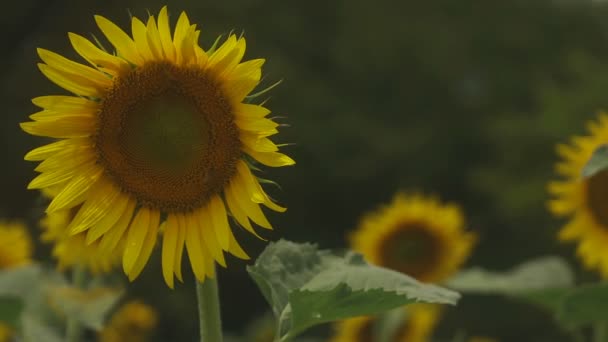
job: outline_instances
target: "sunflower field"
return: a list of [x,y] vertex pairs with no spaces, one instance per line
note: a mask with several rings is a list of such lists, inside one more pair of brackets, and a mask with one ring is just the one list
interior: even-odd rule
[[177,1],[26,0],[4,4],[2,89],[0,201],[0,342],[608,342],[608,0],[417,1],[279,1],[275,0]]

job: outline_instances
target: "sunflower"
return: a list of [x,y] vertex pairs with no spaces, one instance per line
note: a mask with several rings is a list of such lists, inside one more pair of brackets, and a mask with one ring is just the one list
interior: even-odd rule
[[34,121],[21,124],[22,129],[31,134],[59,139],[52,143],[35,149],[26,155],[25,160],[42,161],[35,170],[41,173],[27,186],[32,189],[59,188],[58,192],[47,208],[47,213],[73,209],[77,212],[65,229],[72,235],[85,232],[88,243],[98,242],[103,253],[113,253],[122,241],[125,249],[117,251],[121,256],[123,269],[131,281],[141,273],[156,243],[159,231],[163,231],[162,252],[163,277],[170,288],[174,287],[174,274],[181,281],[181,261],[185,246],[194,272],[199,282],[214,275],[216,262],[225,267],[224,251],[246,260],[247,255],[236,241],[228,222],[228,214],[241,226],[258,237],[252,222],[266,229],[272,229],[259,205],[281,212],[286,211],[268,196],[251,170],[255,162],[274,167],[292,165],[295,161],[278,151],[278,146],[268,138],[277,133],[278,124],[268,117],[270,111],[264,105],[249,103],[258,94],[249,94],[260,82],[263,59],[242,61],[246,46],[245,39],[231,34],[218,46],[205,50],[198,45],[199,31],[182,11],[172,34],[167,9],[163,6],[157,18],[149,16],[146,23],[132,17],[132,37],[104,17],[95,16],[96,24],[117,52],[111,54],[79,35],[68,33],[72,46],[91,66],[80,64],[45,49],[38,49],[40,70],[50,80],[74,95],[70,96],[53,95],[34,98],[32,103],[43,109],[29,117]]
[[549,210],[556,216],[569,217],[569,222],[559,231],[558,238],[562,241],[578,241],[577,254],[587,268],[599,271],[603,277],[608,277],[608,253],[605,253],[605,247],[608,242],[608,170],[601,171],[588,178],[582,178],[581,174],[584,166],[588,162],[596,148],[604,144],[608,144],[608,115],[600,114],[597,121],[590,121],[588,125],[589,135],[585,136],[573,137],[570,144],[559,144],[556,151],[562,160],[556,164],[556,171],[563,179],[548,183],[548,191],[554,197],[548,203]]
[[391,204],[366,215],[362,220],[358,229],[350,235],[351,246],[362,254],[372,263],[404,273],[424,282],[441,282],[456,272],[469,255],[476,240],[475,235],[464,231],[464,219],[460,209],[453,204],[441,204],[437,199],[418,195],[397,194]]
[[[426,342],[430,341],[433,331],[441,316],[441,307],[437,305],[427,304],[413,304],[403,308],[406,311],[404,323],[396,329],[391,339],[391,342]],[[375,341],[378,334],[376,321],[373,317],[363,316],[340,321],[336,325],[335,334],[330,340],[330,342],[371,342]]]
[[32,252],[33,246],[26,227],[23,223],[17,221],[11,222],[4,222],[0,221],[0,270],[25,265],[31,262]]
[[119,308],[117,312],[113,314],[109,321],[107,326],[99,333],[99,342],[141,342],[148,341],[152,332],[158,324],[158,316],[155,310],[141,301],[132,300]]
[[0,342],[9,342],[13,340],[14,334],[14,330],[9,326],[1,322],[0,323]]
[[[72,209],[68,210],[61,210],[47,213],[41,220],[40,224],[45,231],[40,238],[44,241],[53,243],[53,247],[52,254],[58,261],[59,270],[63,270],[67,268],[81,265],[94,274],[110,272],[113,266],[120,262],[120,254],[107,251],[103,253],[100,247],[99,241],[87,241],[87,234],[83,232],[71,235],[65,229],[74,217],[76,210]],[[118,248],[125,248],[120,244]]]

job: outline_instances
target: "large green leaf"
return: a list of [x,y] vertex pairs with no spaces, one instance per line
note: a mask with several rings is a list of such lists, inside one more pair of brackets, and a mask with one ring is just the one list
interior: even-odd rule
[[578,288],[573,289],[562,297],[561,304],[557,311],[557,315],[559,319],[574,325],[586,324],[587,323],[606,322],[608,315],[608,305],[604,304],[608,302],[608,283],[603,283],[582,286]]
[[571,287],[574,282],[573,274],[570,268],[564,260],[558,257],[548,256],[526,262],[507,271],[503,272],[494,272],[485,270],[481,268],[474,268],[467,270],[461,272],[447,282],[448,286],[462,292],[516,295],[521,294],[536,293],[540,290]]
[[597,173],[608,169],[608,145],[602,145],[596,148],[596,149],[587,163],[583,168],[582,172],[582,176],[586,178],[590,177]]
[[34,263],[30,265],[5,269],[0,272],[0,296],[8,296],[25,297],[32,293],[39,285],[39,281],[42,271],[40,267]]
[[279,332],[282,340],[288,340],[310,327],[318,324],[361,315],[371,315],[414,302],[455,304],[459,298],[458,293],[432,285],[421,283],[410,277],[400,273],[366,263],[360,255],[352,252],[339,253],[327,250],[319,250],[316,245],[307,243],[299,244],[282,240],[275,243],[271,243],[256,261],[255,265],[248,267],[248,271],[272,307],[275,316],[279,321]]
[[573,290],[574,276],[568,264],[560,257],[548,256],[529,261],[504,272],[493,272],[478,268],[463,271],[448,281],[447,286],[466,293],[499,294],[522,300],[537,306],[556,316],[565,326],[570,326],[569,322],[562,320],[558,313],[562,308],[564,298]]
[[123,294],[123,290],[110,288],[94,288],[85,290],[67,286],[61,286],[48,289],[47,291],[49,304],[56,308],[66,316],[77,320],[86,327],[96,330],[103,328],[108,313],[117,303],[121,298]]

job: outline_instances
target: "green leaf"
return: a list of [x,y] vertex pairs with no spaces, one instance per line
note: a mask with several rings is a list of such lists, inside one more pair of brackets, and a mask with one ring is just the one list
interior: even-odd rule
[[96,288],[84,290],[68,286],[62,286],[49,289],[47,293],[50,305],[57,308],[69,318],[73,318],[77,320],[86,327],[96,330],[103,328],[106,317],[109,312],[117,303],[123,295],[123,291],[119,289],[105,288]]
[[352,252],[338,253],[327,250],[319,250],[316,245],[306,243],[300,244],[282,240],[270,244],[256,261],[255,265],[248,267],[248,271],[272,307],[275,316],[279,321],[279,332],[282,340],[290,339],[310,327],[322,323],[363,315],[372,315],[414,302],[455,304],[460,297],[458,293],[432,285],[423,284],[408,276],[391,270],[367,264],[360,255]]
[[447,282],[448,286],[462,292],[495,294],[516,295],[520,295],[535,293],[538,295],[538,290],[565,288],[571,287],[574,282],[574,277],[570,268],[564,260],[558,257],[548,256],[526,262],[505,272],[493,272],[478,268],[462,271]]
[[43,320],[41,320],[39,316],[29,313],[27,313],[22,316],[21,323],[22,327],[23,341],[33,341],[56,342],[64,342],[64,341],[53,327]]
[[572,290],[563,297],[561,305],[556,313],[559,319],[575,325],[598,322],[605,322],[608,315],[608,306],[602,304],[608,302],[608,283],[604,282],[580,287]]
[[0,322],[5,323],[13,327],[17,327],[22,310],[23,312],[24,305],[23,301],[19,298],[10,296],[0,296]]
[[39,280],[42,272],[40,267],[35,264],[25,266],[6,269],[0,272],[0,296],[6,296],[25,297],[32,293],[39,285]]
[[599,172],[603,171],[608,169],[608,145],[601,145],[596,148],[591,157],[587,163],[582,170],[582,177],[587,178],[592,176]]

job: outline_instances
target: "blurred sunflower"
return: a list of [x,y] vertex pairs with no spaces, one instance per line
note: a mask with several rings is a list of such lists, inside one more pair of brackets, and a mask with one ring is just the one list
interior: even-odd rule
[[605,247],[608,243],[608,171],[604,170],[588,178],[582,178],[581,173],[583,168],[589,160],[596,148],[604,144],[608,144],[608,115],[600,114],[597,121],[590,121],[588,125],[589,135],[585,136],[573,137],[570,144],[558,144],[557,151],[562,160],[556,164],[556,171],[564,180],[553,181],[548,184],[548,191],[554,198],[548,202],[549,210],[556,216],[569,216],[569,222],[559,231],[558,238],[562,241],[578,241],[577,254],[587,268],[599,271],[603,277],[608,277],[608,255],[605,251]]
[[173,288],[175,274],[181,281],[181,260],[185,245],[196,278],[200,281],[214,276],[216,261],[225,267],[224,250],[242,259],[249,258],[236,241],[228,223],[228,213],[245,229],[258,236],[249,220],[264,228],[272,229],[259,205],[281,212],[286,209],[276,205],[264,191],[250,169],[253,161],[272,167],[292,165],[295,161],[280,152],[269,137],[277,133],[278,124],[267,117],[270,112],[265,106],[248,103],[256,94],[248,95],[260,82],[263,58],[242,62],[246,46],[244,38],[231,35],[218,47],[206,51],[197,44],[200,32],[183,11],[172,34],[167,9],[163,6],[157,18],[150,16],[146,23],[132,17],[132,37],[104,17],[94,16],[98,26],[117,51],[112,55],[77,34],[68,33],[72,46],[92,67],[77,63],[44,49],[37,49],[42,62],[38,66],[46,77],[76,96],[42,96],[32,101],[43,110],[30,116],[33,121],[20,124],[23,130],[34,135],[56,138],[60,140],[29,152],[24,159],[41,162],[36,169],[40,174],[27,186],[32,189],[55,187],[61,189],[46,209],[48,213],[64,210],[77,211],[65,230],[72,234],[85,233],[87,242],[98,242],[103,253],[113,253],[119,242],[124,241],[124,251],[120,251],[124,271],[132,281],[141,273],[156,243],[159,230],[163,230],[162,262],[164,279]]
[[8,342],[12,341],[14,334],[14,330],[10,327],[4,323],[0,322],[0,342]]
[[156,327],[158,323],[158,316],[155,310],[151,307],[140,301],[133,300],[120,307],[117,312],[113,314],[109,321],[107,326],[99,333],[99,342],[144,342],[149,340],[153,331]]
[[[0,271],[29,264],[32,260],[33,246],[26,227],[23,223],[17,221],[11,222],[0,222]],[[14,335],[14,331],[11,327],[0,321],[0,342],[6,342],[11,341]]]
[[24,265],[30,263],[31,261],[33,250],[32,242],[28,233],[26,226],[22,223],[17,221],[13,222],[0,222],[0,270]]
[[468,257],[476,240],[476,235],[464,231],[464,219],[460,209],[453,204],[442,204],[434,198],[412,195],[397,194],[391,204],[366,215],[362,220],[358,229],[349,236],[352,248],[361,253],[372,263],[404,273],[424,282],[441,282],[456,272]]
[[[99,241],[87,241],[87,234],[83,232],[72,235],[67,232],[66,228],[77,212],[78,207],[67,210],[61,210],[48,213],[41,219],[40,224],[44,231],[41,237],[42,241],[53,243],[52,255],[58,260],[58,265],[61,270],[78,265],[81,265],[94,274],[110,272],[113,266],[120,262],[120,254],[115,251],[101,251]],[[119,244],[118,248],[122,249],[125,244]]]
[[[403,308],[406,312],[406,319],[401,326],[396,329],[392,337],[391,342],[426,342],[430,341],[433,331],[441,316],[441,307],[437,305],[427,304],[413,304]],[[345,320],[337,323],[334,336],[330,340],[330,342],[372,342],[376,340],[376,328],[374,318],[365,316]]]

